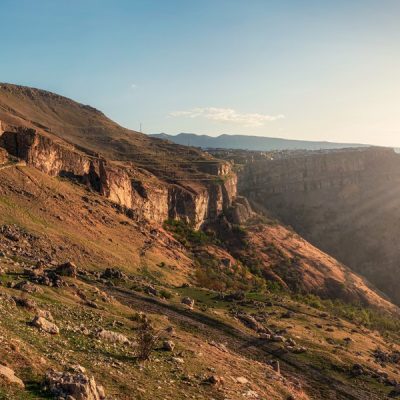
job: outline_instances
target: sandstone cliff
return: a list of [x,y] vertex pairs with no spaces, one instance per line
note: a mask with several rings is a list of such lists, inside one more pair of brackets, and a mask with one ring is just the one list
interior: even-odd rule
[[49,175],[67,177],[86,184],[103,195],[110,200],[132,210],[132,214],[141,217],[158,224],[170,218],[183,220],[198,228],[204,223],[215,218],[226,209],[230,207],[236,195],[236,175],[232,172],[229,164],[215,161],[205,162],[200,167],[209,173],[197,182],[191,181],[190,175],[185,183],[166,182],[150,172],[136,166],[131,162],[120,163],[93,156],[47,133],[31,128],[20,126],[14,126],[3,123],[0,138],[0,145],[11,155],[19,158]]

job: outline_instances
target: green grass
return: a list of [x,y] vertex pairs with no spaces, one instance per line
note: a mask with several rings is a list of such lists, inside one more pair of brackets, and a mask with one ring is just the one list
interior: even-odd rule
[[194,230],[192,226],[182,221],[174,220],[168,220],[164,222],[163,227],[174,235],[174,236],[179,242],[188,247],[198,245],[202,245],[211,243],[215,243],[215,238],[212,234],[199,230]]
[[326,300],[314,295],[309,294],[305,295],[297,294],[292,296],[294,300],[310,306],[318,310],[325,311],[331,314],[349,321],[355,324],[363,325],[368,328],[377,330],[383,334],[391,334],[392,338],[397,337],[400,330],[400,319],[397,317],[389,313],[364,306],[360,304],[352,304],[337,300]]

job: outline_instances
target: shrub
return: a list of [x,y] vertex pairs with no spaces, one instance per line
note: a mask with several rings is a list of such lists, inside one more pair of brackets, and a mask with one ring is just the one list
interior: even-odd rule
[[214,243],[215,239],[212,235],[205,232],[201,230],[194,230],[192,226],[182,221],[170,219],[164,222],[163,227],[174,235],[175,239],[185,246],[196,245],[200,245],[210,243]]
[[160,292],[161,297],[165,298],[166,299],[171,299],[173,297],[172,293],[165,289],[161,289]]
[[160,336],[160,331],[156,331],[152,326],[149,320],[144,315],[140,315],[139,323],[136,334],[137,341],[136,354],[138,360],[143,361],[148,360],[151,354],[155,349]]

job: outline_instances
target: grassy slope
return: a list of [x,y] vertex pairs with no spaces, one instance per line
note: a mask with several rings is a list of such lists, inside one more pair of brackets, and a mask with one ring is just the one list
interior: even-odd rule
[[[17,224],[38,237],[33,246],[38,258],[50,253],[55,261],[73,260],[81,267],[91,270],[101,270],[108,266],[117,266],[133,276],[126,283],[115,281],[115,287],[105,286],[91,276],[83,280],[69,280],[70,286],[62,289],[44,288],[44,294],[26,295],[35,299],[41,308],[50,310],[62,332],[57,338],[39,332],[26,324],[33,318],[33,314],[10,303],[7,296],[21,296],[21,291],[5,287],[8,281],[21,281],[22,265],[15,265],[15,260],[30,262],[16,251],[12,261],[0,257],[0,264],[12,272],[1,277],[3,284],[0,288],[0,360],[9,364],[26,383],[25,392],[10,388],[0,381],[0,399],[38,399],[45,398],[39,387],[45,371],[48,367],[65,368],[67,364],[81,364],[105,386],[107,393],[118,399],[169,399],[192,398],[239,399],[256,393],[262,398],[286,400],[291,393],[298,399],[383,399],[391,390],[370,377],[350,378],[349,369],[356,362],[377,369],[383,369],[393,378],[400,379],[395,365],[378,366],[370,353],[378,346],[385,350],[398,349],[396,333],[389,340],[384,335],[331,315],[321,316],[321,310],[305,305],[302,299],[296,301],[285,295],[251,295],[260,302],[242,304],[219,300],[215,293],[204,289],[182,288],[176,286],[186,281],[193,270],[188,253],[177,245],[169,234],[161,230],[156,239],[150,236],[148,227],[130,220],[115,210],[110,203],[83,188],[61,180],[48,177],[31,168],[19,167],[0,171],[0,224]],[[177,348],[173,354],[161,351],[155,352],[150,362],[138,365],[129,347],[109,345],[96,339],[95,329],[105,328],[122,332],[135,340],[133,314],[144,311],[150,316],[158,327],[175,326]],[[279,345],[262,342],[255,333],[236,320],[229,311],[233,308],[256,313],[261,311],[267,313],[266,325],[275,330],[286,329],[285,334],[308,348],[308,352],[298,355],[282,352]],[[140,291],[150,282],[170,293],[171,299],[165,300],[145,295]],[[212,373],[225,377],[225,384],[221,386],[204,385],[203,380]],[[196,299],[196,311],[188,311],[180,305],[180,297],[188,295]],[[275,374],[265,362],[270,359],[280,359],[284,380]],[[85,305],[78,293],[78,288],[99,305],[101,309],[92,309]],[[104,302],[98,289],[114,297],[113,302]],[[296,312],[290,319],[282,318],[288,307]],[[249,380],[248,384],[238,384],[236,378],[242,376]],[[228,351],[214,346],[211,342],[226,344]],[[89,330],[89,335],[83,335],[81,326]],[[353,339],[348,345],[343,339],[347,337]],[[172,358],[183,358],[183,364]],[[14,254],[11,246],[6,250]]]
[[[33,168],[19,167],[0,171],[0,224],[15,224],[39,236],[41,241],[38,250],[40,256],[50,254],[53,259],[60,262],[71,259],[83,267],[90,269],[103,269],[107,267],[117,267],[123,270],[136,273],[143,269],[151,270],[157,276],[173,283],[184,282],[191,262],[183,252],[170,244],[174,242],[171,236],[162,231],[156,236],[149,233],[152,226],[131,220],[114,208],[112,203],[80,186],[58,179],[51,178]],[[157,265],[163,261],[167,267],[160,269]]]
[[170,177],[184,179],[196,179],[204,174],[200,172],[204,163],[215,162],[214,158],[193,148],[172,144],[122,127],[108,118],[101,112],[91,107],[83,105],[67,98],[46,91],[20,86],[0,83],[0,120],[13,125],[33,127],[43,133],[100,154],[110,160],[133,162],[137,166],[142,167],[162,178]]

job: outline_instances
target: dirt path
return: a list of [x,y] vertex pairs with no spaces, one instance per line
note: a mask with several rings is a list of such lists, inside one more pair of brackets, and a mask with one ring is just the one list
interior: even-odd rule
[[206,341],[211,338],[215,341],[225,343],[230,350],[248,358],[264,362],[272,356],[279,359],[283,373],[289,377],[296,377],[307,382],[309,387],[305,389],[314,400],[381,400],[381,398],[369,393],[368,389],[353,385],[345,384],[334,378],[322,373],[316,368],[301,362],[292,354],[288,353],[282,354],[277,345],[260,340],[256,337],[245,333],[231,325],[212,317],[196,311],[187,310],[182,307],[165,302],[155,298],[144,296],[132,291],[118,288],[103,287],[103,289],[112,295],[122,303],[145,312],[162,314],[167,316],[169,320],[192,334],[202,338]]

